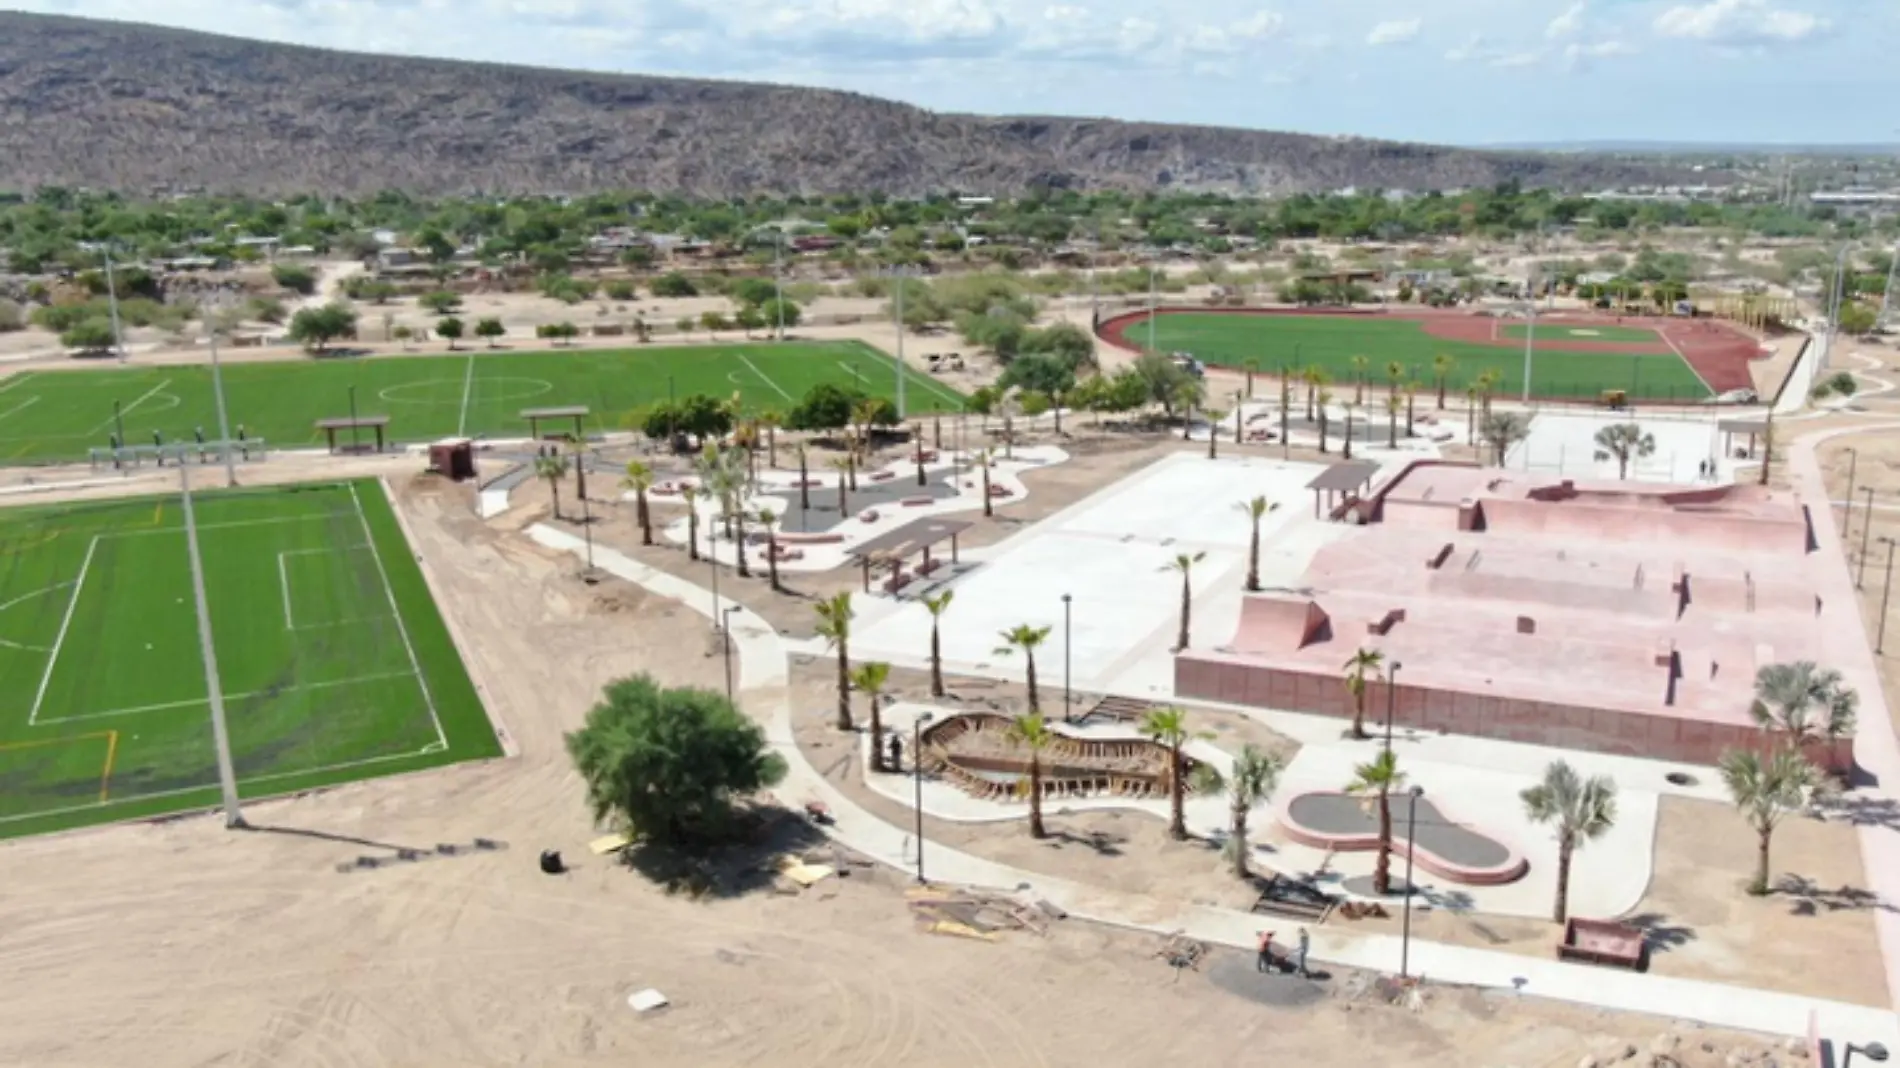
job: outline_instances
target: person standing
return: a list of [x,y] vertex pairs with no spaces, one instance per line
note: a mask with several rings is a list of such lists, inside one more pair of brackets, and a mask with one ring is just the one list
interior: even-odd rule
[[1274,931],[1259,931],[1257,935],[1257,956],[1256,967],[1258,972],[1265,973],[1271,972],[1273,968],[1272,952],[1271,945],[1274,935]]
[[1307,964],[1310,941],[1309,931],[1303,926],[1298,931],[1297,956],[1296,966],[1298,975],[1302,978],[1308,978],[1309,974]]

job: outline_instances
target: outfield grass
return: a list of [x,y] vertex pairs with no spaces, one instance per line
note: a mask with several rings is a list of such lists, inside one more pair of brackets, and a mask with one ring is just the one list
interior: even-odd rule
[[[749,405],[785,409],[821,382],[856,383],[878,396],[894,396],[897,364],[891,357],[861,342],[834,342],[498,352],[479,350],[445,356],[337,358],[227,364],[223,371],[230,423],[275,448],[310,446],[324,440],[312,427],[317,418],[349,414],[352,386],[358,413],[391,416],[390,434],[398,441],[423,441],[451,435],[522,436],[528,428],[517,416],[523,408],[582,405],[592,408],[591,432],[619,428],[626,413],[671,394],[741,395]],[[108,446],[118,402],[128,444],[151,444],[155,429],[169,441],[189,440],[197,427],[215,439],[217,420],[209,367],[196,365],[122,370],[79,369],[29,373],[0,380],[0,462],[84,457],[88,448]],[[912,370],[905,375],[907,412],[956,411],[961,395]]]
[[[1337,382],[1349,382],[1354,374],[1353,357],[1364,356],[1370,363],[1369,375],[1374,383],[1385,382],[1387,364],[1396,360],[1429,387],[1433,381],[1433,359],[1443,353],[1455,361],[1447,382],[1456,393],[1487,370],[1498,373],[1497,393],[1508,397],[1522,392],[1524,356],[1522,346],[1478,344],[1446,340],[1427,335],[1417,321],[1344,316],[1255,315],[1207,313],[1165,313],[1155,320],[1155,348],[1161,351],[1187,351],[1208,364],[1240,368],[1250,365],[1269,373],[1318,365]],[[1638,397],[1696,399],[1711,396],[1708,387],[1674,352],[1652,355],[1565,352],[1535,348],[1532,377],[1536,396],[1594,399],[1607,389],[1623,389]],[[1124,334],[1131,343],[1147,345],[1148,323],[1138,320],[1128,325]]]
[[[378,481],[265,490],[221,491],[195,495],[213,639],[240,792],[255,797],[500,754],[499,746]],[[0,512],[0,838],[207,806],[219,799],[208,701],[179,498],[172,496]]]
[[[1666,347],[1666,343],[1657,331],[1647,328],[1612,325],[1597,326],[1538,322],[1534,327],[1534,337],[1538,339],[1586,342],[1633,343],[1653,345],[1660,349]],[[1518,322],[1500,325],[1499,337],[1509,340],[1522,342],[1533,328],[1529,324]]]

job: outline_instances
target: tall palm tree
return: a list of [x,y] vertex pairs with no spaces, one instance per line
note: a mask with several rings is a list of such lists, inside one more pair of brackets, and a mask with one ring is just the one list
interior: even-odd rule
[[993,517],[993,507],[990,474],[993,460],[991,451],[986,449],[976,451],[973,459],[981,473],[982,512],[985,517]]
[[1404,367],[1399,361],[1389,361],[1385,368],[1388,380],[1388,395],[1397,395],[1400,389],[1401,380],[1404,374]]
[[860,665],[851,675],[852,686],[866,695],[869,712],[869,734],[872,741],[871,767],[875,771],[886,771],[882,741],[881,718],[881,698],[889,682],[890,664],[881,662],[868,662]]
[[1369,680],[1375,680],[1383,677],[1384,654],[1380,650],[1360,648],[1344,664],[1346,688],[1354,700],[1353,735],[1361,739],[1368,737],[1364,727],[1365,699]]
[[1233,851],[1235,877],[1245,880],[1249,877],[1248,819],[1251,809],[1271,796],[1285,767],[1285,758],[1247,743],[1234,758],[1230,776],[1226,785],[1230,800],[1230,833],[1229,846]]
[[1263,494],[1238,503],[1234,507],[1248,517],[1251,526],[1250,535],[1248,567],[1244,588],[1251,592],[1261,589],[1259,574],[1261,547],[1261,521],[1265,515],[1278,510],[1278,502],[1270,502]]
[[636,518],[642,532],[642,544],[650,547],[653,543],[650,510],[647,493],[654,483],[655,475],[651,467],[643,462],[636,460],[626,464],[626,476],[622,482],[622,487],[633,491],[636,496]]
[[1177,554],[1173,559],[1163,566],[1161,570],[1178,572],[1182,578],[1181,601],[1177,649],[1184,650],[1189,646],[1192,601],[1191,584],[1191,575],[1194,565],[1205,558],[1205,551],[1191,554],[1185,553]]
[[1328,452],[1328,438],[1329,418],[1327,409],[1333,399],[1333,393],[1323,388],[1318,391],[1317,398],[1318,403],[1317,418],[1319,433],[1319,451],[1323,454]]
[[1407,437],[1415,436],[1415,408],[1416,398],[1419,388],[1419,384],[1415,377],[1407,379],[1402,386],[1405,400],[1406,426]]
[[559,484],[568,472],[568,461],[565,455],[557,451],[537,456],[534,462],[534,468],[537,476],[547,480],[549,485],[552,499],[553,517],[558,520],[562,518],[559,495]]
[[1528,818],[1534,823],[1553,825],[1558,845],[1557,885],[1553,914],[1555,923],[1564,924],[1568,914],[1568,885],[1575,848],[1600,837],[1612,827],[1617,815],[1615,782],[1607,776],[1594,776],[1585,781],[1566,761],[1557,760],[1548,765],[1540,782],[1523,790],[1520,795]]
[[1467,386],[1465,391],[1467,403],[1466,417],[1467,429],[1467,447],[1475,447],[1477,426],[1476,409],[1479,390],[1475,384]]
[[745,551],[744,504],[749,483],[747,452],[740,448],[722,448],[710,442],[705,448],[697,465],[702,485],[718,503],[722,517],[727,527],[727,536],[734,541],[738,575],[742,577],[751,577]]
[[1355,412],[1358,406],[1355,402],[1348,401],[1343,406],[1346,412],[1346,417],[1343,438],[1342,453],[1343,459],[1350,460],[1353,454],[1354,422]]
[[1771,470],[1778,433],[1771,413],[1765,418],[1761,440],[1761,466],[1759,471],[1758,484],[1766,486],[1770,483]]
[[1028,792],[1029,808],[1029,833],[1032,838],[1039,839],[1046,837],[1042,808],[1042,753],[1058,739],[1039,712],[1031,712],[1014,719],[1007,730],[1008,737],[1028,752],[1028,776],[1025,784]]
[[1035,714],[1040,712],[1039,695],[1035,659],[1035,651],[1048,637],[1051,632],[1050,626],[1036,627],[1026,624],[1021,624],[999,633],[1003,644],[995,649],[995,655],[1008,656],[1020,650],[1024,654],[1026,662],[1026,681],[1029,713]]
[[1202,411],[1208,425],[1209,436],[1208,449],[1208,460],[1217,459],[1217,447],[1220,434],[1220,423],[1226,414],[1223,410],[1216,408],[1207,408]]
[[1385,406],[1388,417],[1388,444],[1390,449],[1396,449],[1397,428],[1397,416],[1401,406],[1401,401],[1397,394],[1386,396]]
[[841,519],[848,516],[849,511],[848,500],[848,492],[851,487],[848,485],[847,472],[852,462],[848,453],[847,456],[833,459],[829,462],[829,466],[838,472],[838,494],[839,510]]
[[921,599],[931,619],[930,654],[930,689],[932,697],[942,697],[946,694],[943,680],[940,638],[940,620],[954,599],[954,589],[945,589],[934,595],[927,594]]
[[1390,893],[1390,866],[1392,843],[1392,826],[1390,800],[1392,792],[1405,789],[1406,776],[1398,766],[1396,753],[1391,750],[1381,750],[1372,760],[1354,768],[1354,778],[1346,785],[1346,792],[1351,795],[1376,797],[1378,820],[1378,852],[1373,875],[1373,889],[1376,894],[1383,895]]
[[776,431],[784,425],[785,417],[779,410],[769,408],[760,412],[756,420],[759,427],[763,429],[766,437],[768,450],[768,466],[777,469],[776,452]]
[[1370,364],[1369,358],[1363,355],[1357,355],[1350,358],[1350,363],[1354,388],[1354,399],[1355,403],[1363,404],[1365,388],[1367,383]]
[[1760,895],[1769,892],[1771,837],[1778,824],[1788,815],[1801,807],[1817,778],[1815,770],[1797,751],[1786,747],[1777,747],[1766,753],[1750,750],[1731,750],[1723,754],[1719,763],[1720,773],[1735,805],[1758,835],[1758,856],[1756,872],[1748,887],[1750,893]]
[[1455,365],[1455,359],[1449,355],[1441,353],[1434,357],[1433,364],[1437,397],[1437,409],[1443,411],[1446,406],[1446,389],[1449,376]]
[[838,700],[836,725],[839,730],[850,731],[854,726],[849,698],[850,674],[848,646],[851,634],[851,623],[855,615],[848,590],[816,604],[814,609],[818,617],[816,633],[826,641],[827,647],[835,651],[837,658],[837,696]]
[[1306,416],[1309,421],[1315,419],[1315,405],[1317,393],[1320,387],[1325,384],[1327,377],[1324,371],[1316,365],[1309,365],[1301,374],[1301,378],[1306,388]]
[[765,533],[767,548],[766,554],[769,586],[774,592],[783,592],[783,587],[780,580],[778,545],[776,540],[777,526],[780,517],[776,511],[768,506],[758,509],[757,518]]
[[1759,669],[1755,681],[1755,698],[1750,707],[1751,717],[1765,730],[1782,733],[1788,746],[1799,751],[1809,743],[1845,737],[1853,733],[1857,719],[1858,692],[1846,687],[1839,670],[1821,668],[1811,660],[1767,665]]
[[699,521],[698,508],[698,500],[706,494],[703,489],[695,485],[682,486],[681,493],[682,500],[687,508],[689,560],[699,561],[698,532]]
[[1653,435],[1644,431],[1636,423],[1620,423],[1599,427],[1594,436],[1594,459],[1600,462],[1615,459],[1619,469],[1619,480],[1626,479],[1629,466],[1633,459],[1646,458],[1654,454],[1657,445]]
[[809,457],[807,445],[803,442],[798,442],[795,447],[795,454],[798,462],[800,499],[801,511],[810,512],[810,481],[808,463]]
[[1169,835],[1176,840],[1183,840],[1188,837],[1184,822],[1185,765],[1182,751],[1186,741],[1193,737],[1186,722],[1186,711],[1175,707],[1150,708],[1140,723],[1140,733],[1169,750],[1168,783],[1170,798],[1170,812]]

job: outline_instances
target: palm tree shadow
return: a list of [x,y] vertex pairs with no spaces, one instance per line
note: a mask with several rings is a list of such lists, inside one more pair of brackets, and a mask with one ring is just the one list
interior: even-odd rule
[[1667,952],[1685,945],[1699,937],[1694,929],[1685,925],[1669,923],[1667,916],[1661,913],[1649,912],[1625,917],[1620,922],[1643,933],[1646,952]]
[[1055,848],[1061,848],[1068,845],[1080,845],[1086,847],[1099,856],[1116,857],[1123,855],[1123,851],[1120,847],[1126,844],[1128,838],[1099,831],[1093,831],[1081,834],[1059,829],[1051,833],[1045,841]]
[[1790,915],[1810,916],[1841,911],[1875,909],[1892,912],[1896,910],[1894,906],[1880,899],[1878,894],[1860,887],[1843,886],[1831,889],[1821,887],[1806,876],[1784,875],[1774,884],[1773,892],[1791,898]]
[[248,822],[240,825],[238,829],[249,832],[303,838],[384,850],[397,855],[415,854],[431,850],[374,840],[365,838],[310,829],[252,823]]
[[1900,800],[1855,794],[1816,798],[1812,806],[1831,821],[1845,822],[1854,827],[1882,827],[1900,832]]

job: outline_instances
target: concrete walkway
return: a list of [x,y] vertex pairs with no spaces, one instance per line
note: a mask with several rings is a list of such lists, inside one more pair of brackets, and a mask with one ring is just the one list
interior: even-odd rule
[[[1823,1035],[1837,1041],[1876,1041],[1900,1047],[1900,1022],[1891,1011],[1721,984],[1567,964],[1547,959],[1414,940],[1409,948],[1413,972],[1435,981],[1509,990],[1613,1010],[1665,1016],[1731,1029],[1789,1036],[1806,1036],[1812,1012],[1817,1015]],[[739,661],[743,708],[764,723],[768,740],[785,758],[789,772],[776,792],[793,803],[822,801],[835,818],[828,833],[857,852],[900,871],[917,872],[916,842],[908,831],[883,822],[845,796],[804,759],[793,738],[786,649],[775,630],[746,613],[734,614],[731,633]],[[1181,932],[1206,942],[1248,949],[1263,926],[1289,927],[1291,921],[1267,919],[1235,910],[1203,906],[1166,907],[1150,899],[1044,876],[946,848],[926,845],[922,859],[925,872],[932,880],[997,889],[1025,887],[1081,919],[1162,934]],[[1400,939],[1323,926],[1313,930],[1311,957],[1323,963],[1389,973],[1398,971]],[[711,618],[715,610],[712,592],[598,545],[593,556],[598,567]],[[543,546],[578,554],[584,549],[580,538],[537,523],[526,533]]]

